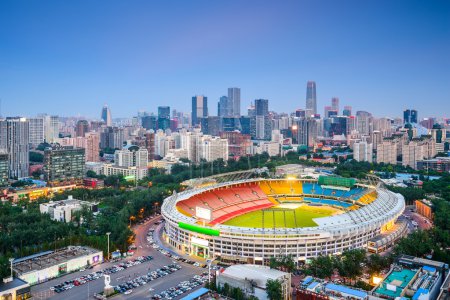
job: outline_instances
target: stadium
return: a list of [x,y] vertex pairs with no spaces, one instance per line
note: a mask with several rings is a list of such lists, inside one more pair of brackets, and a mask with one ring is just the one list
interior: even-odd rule
[[266,264],[270,258],[282,255],[292,255],[298,263],[320,255],[335,255],[349,249],[366,248],[370,240],[397,229],[396,220],[403,213],[405,206],[404,198],[383,188],[380,183],[368,182],[361,183],[356,180],[331,176],[320,176],[316,179],[270,179],[256,178],[224,182],[186,190],[165,199],[161,209],[162,215],[165,221],[163,237],[168,244],[179,252],[204,258],[215,259],[225,263],[243,263]]

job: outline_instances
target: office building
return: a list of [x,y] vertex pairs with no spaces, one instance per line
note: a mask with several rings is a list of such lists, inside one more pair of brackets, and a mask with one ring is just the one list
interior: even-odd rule
[[256,99],[255,102],[255,123],[256,135],[256,139],[264,139],[269,140],[271,137],[272,126],[271,121],[268,114],[268,100],[266,99]]
[[192,126],[196,126],[200,124],[200,122],[199,118],[204,118],[208,116],[208,114],[207,97],[202,95],[199,95],[192,97],[192,113],[191,118],[192,122]]
[[165,130],[170,128],[170,107],[168,106],[159,106],[158,109],[158,129]]
[[54,186],[72,184],[81,184],[85,173],[85,149],[81,148],[76,148],[72,146],[63,146],[55,145],[44,150],[44,177],[49,186]]
[[338,115],[339,113],[339,98],[335,97],[334,96],[331,100],[331,106],[332,110],[336,111]]
[[230,110],[228,99],[228,97],[226,96],[221,96],[218,103],[218,116],[221,117],[228,117],[231,115]]
[[230,108],[230,115],[236,117],[240,117],[241,115],[241,93],[240,88],[233,87],[235,88],[228,88],[228,104]]
[[30,118],[28,119],[29,125],[29,140],[30,146],[34,148],[38,146],[40,144],[44,142],[44,122],[43,118],[39,117],[34,117],[36,118]]
[[141,124],[143,128],[147,130],[151,130],[156,131],[157,129],[157,121],[158,123],[157,117],[152,115],[147,115],[149,116],[143,116],[141,119]]
[[313,81],[309,81],[307,82],[306,101],[306,111],[307,117],[310,117],[317,114],[317,107],[316,88],[316,83]]
[[403,113],[403,123],[405,124],[412,123],[417,124],[418,122],[418,115],[417,110],[411,109],[405,109]]
[[112,126],[112,119],[111,112],[108,106],[105,104],[102,109],[101,114],[101,118],[105,125],[108,126]]
[[346,116],[351,116],[352,114],[352,107],[350,106],[344,106],[343,115]]

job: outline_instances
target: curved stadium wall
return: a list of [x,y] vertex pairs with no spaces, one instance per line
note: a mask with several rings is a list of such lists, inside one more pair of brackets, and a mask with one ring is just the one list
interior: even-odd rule
[[[296,261],[304,261],[320,255],[336,255],[346,250],[358,248],[366,248],[369,240],[379,235],[393,225],[399,216],[403,213],[405,206],[404,198],[400,194],[396,194],[380,187],[357,185],[363,191],[360,198],[347,198],[335,196],[337,190],[342,196],[349,192],[349,188],[344,185],[333,187],[322,185],[321,191],[336,188],[333,193],[326,196],[309,191],[297,196],[297,199],[288,202],[305,202],[308,196],[324,199],[336,199],[327,202],[338,201],[348,204],[341,214],[313,219],[317,226],[287,228],[279,227],[271,228],[230,226],[220,222],[199,219],[184,203],[189,203],[195,200],[201,205],[208,193],[216,194],[230,189],[245,187],[249,185],[255,186],[275,184],[281,180],[261,179],[249,179],[238,181],[223,183],[198,189],[186,191],[173,195],[165,199],[161,210],[165,223],[163,237],[173,248],[182,253],[199,256],[205,258],[212,258],[231,263],[239,262],[246,263],[265,264],[272,257],[282,255],[292,255]],[[304,186],[311,185],[319,187],[323,180],[296,180]],[[373,199],[364,203],[359,203],[363,197],[369,194],[373,195]],[[287,199],[286,194],[282,195],[273,194],[272,200]],[[223,201],[219,195],[218,199]]]

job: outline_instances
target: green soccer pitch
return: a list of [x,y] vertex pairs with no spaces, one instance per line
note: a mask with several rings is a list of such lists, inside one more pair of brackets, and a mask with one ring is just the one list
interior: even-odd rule
[[284,208],[273,208],[257,211],[250,212],[236,217],[223,223],[223,225],[243,227],[260,228],[289,228],[312,227],[318,226],[312,219],[333,215],[339,212],[337,209],[326,206],[308,206],[301,206],[294,209]]

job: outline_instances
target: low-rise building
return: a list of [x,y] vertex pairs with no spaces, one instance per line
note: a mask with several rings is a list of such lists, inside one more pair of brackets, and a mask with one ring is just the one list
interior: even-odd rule
[[83,268],[101,263],[103,260],[103,252],[93,248],[82,246],[69,246],[66,248],[59,249],[55,251],[47,251],[21,258],[15,259],[13,262],[13,272],[17,277],[31,285],[37,284]]
[[103,174],[107,176],[116,175],[123,175],[126,179],[131,178],[129,179],[135,180],[137,177],[137,181],[142,179],[148,175],[148,168],[146,167],[125,167],[117,166],[113,164],[103,164],[103,168],[102,173]]
[[222,287],[226,284],[232,287],[237,287],[244,291],[245,294],[252,294],[261,300],[269,299],[266,292],[266,284],[268,280],[277,280],[281,282],[282,292],[282,299],[286,300],[291,299],[291,274],[273,269],[265,266],[255,265],[232,265],[223,271],[218,273],[216,280],[218,286]]
[[449,267],[444,263],[405,255],[401,255],[386,276],[371,292],[372,296],[384,299],[402,299],[402,297],[409,299],[436,299],[440,291],[440,287],[444,281],[445,273]]
[[429,170],[433,170],[439,172],[450,172],[450,157],[435,157],[437,158],[425,160],[417,162],[417,169],[420,170],[424,170],[428,171]]
[[14,278],[8,277],[3,280],[0,284],[0,300],[19,300],[31,298],[30,287],[28,283],[19,278]]
[[416,200],[415,203],[416,212],[421,215],[429,219],[429,220],[433,220],[433,206],[432,202],[426,199],[421,199],[423,200]]
[[57,201],[52,201],[45,203],[40,204],[40,212],[49,214],[52,220],[63,222],[71,222],[73,218],[75,212],[81,210],[85,206],[89,208],[92,212],[97,212],[97,203],[96,203],[74,199],[70,195],[69,198],[65,200]]

